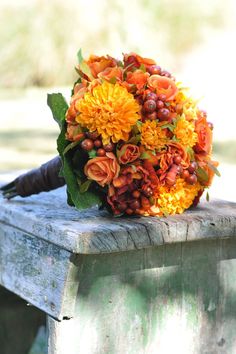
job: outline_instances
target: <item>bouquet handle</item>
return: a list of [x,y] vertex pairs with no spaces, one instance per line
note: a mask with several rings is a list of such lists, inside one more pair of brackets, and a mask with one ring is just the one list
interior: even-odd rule
[[17,196],[25,197],[42,192],[46,192],[60,187],[66,184],[64,178],[59,176],[60,171],[62,166],[61,158],[58,156],[45,163],[38,168],[31,170],[26,173],[21,175],[11,182],[1,187],[0,191],[2,191],[3,197],[7,199],[10,199]]

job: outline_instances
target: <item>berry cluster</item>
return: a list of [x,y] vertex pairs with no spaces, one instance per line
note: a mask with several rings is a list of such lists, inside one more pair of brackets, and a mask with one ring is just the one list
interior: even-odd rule
[[96,156],[101,157],[105,156],[106,154],[106,152],[112,152],[115,148],[115,144],[111,142],[109,144],[103,145],[101,137],[97,132],[88,132],[84,133],[84,140],[80,143],[81,147],[83,150],[88,152],[94,149],[96,150]]

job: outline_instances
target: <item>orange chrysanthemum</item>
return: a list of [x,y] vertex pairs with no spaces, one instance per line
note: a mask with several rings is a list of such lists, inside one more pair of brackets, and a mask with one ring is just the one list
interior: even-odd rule
[[147,148],[148,149],[153,150],[162,148],[168,141],[168,139],[165,132],[161,127],[156,121],[150,121],[148,120],[142,124],[141,131],[141,144]]
[[86,127],[91,132],[96,131],[101,135],[104,144],[108,144],[111,140],[115,143],[121,140],[128,141],[129,133],[139,118],[138,111],[139,113],[140,108],[132,94],[128,93],[127,89],[116,83],[115,85],[105,81],[101,85],[97,85],[92,91],[85,94],[83,99],[77,101],[77,108],[80,114],[76,117],[76,121],[81,124],[81,126]]
[[199,191],[203,189],[203,188],[198,181],[195,185],[191,185],[187,183],[182,179],[178,178],[175,185],[171,187],[167,186],[161,186],[159,190],[159,195],[157,201],[157,205],[160,209],[163,214],[167,213],[168,214],[172,214],[181,213],[185,210],[189,208],[192,204]]
[[197,141],[198,138],[196,133],[194,131],[195,127],[193,122],[189,122],[183,117],[185,116],[181,116],[178,120],[175,128],[173,132],[176,138],[178,139],[179,143],[186,147],[190,147],[194,146]]

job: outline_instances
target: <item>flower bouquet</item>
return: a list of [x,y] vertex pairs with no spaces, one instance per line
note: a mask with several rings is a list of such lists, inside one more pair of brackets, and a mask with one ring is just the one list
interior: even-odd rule
[[[154,60],[142,57],[134,53],[123,54],[123,61],[112,57],[91,55],[88,60],[84,60],[80,50],[78,56],[79,63],[76,68],[78,78],[74,85],[69,107],[60,93],[48,95],[48,104],[60,128],[60,134],[57,141],[59,157],[43,167],[44,182],[35,187],[33,181],[36,171],[30,174],[27,191],[22,192],[25,176],[2,188],[4,196],[10,198],[16,195],[27,195],[57,187],[66,182],[69,204],[79,209],[97,204],[104,206],[116,216],[125,215],[147,215],[160,216],[179,213],[198,203],[203,191],[211,185],[214,174],[219,174],[217,167],[218,163],[211,159],[213,125],[208,121],[206,112],[198,108],[197,102],[189,96],[188,90],[167,71],[162,69]],[[38,172],[40,179],[42,172]]]

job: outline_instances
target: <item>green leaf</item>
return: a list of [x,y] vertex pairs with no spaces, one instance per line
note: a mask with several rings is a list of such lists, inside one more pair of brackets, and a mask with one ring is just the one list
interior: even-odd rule
[[170,102],[165,102],[165,106],[169,107],[171,104]]
[[81,47],[77,53],[77,57],[79,65],[84,61],[82,54],[82,50]]
[[209,162],[207,163],[210,169],[219,177],[221,177],[221,175],[219,171],[214,165]]
[[81,143],[79,142],[83,139],[78,140],[80,141],[76,141],[71,143],[67,145],[63,152],[64,155],[70,150],[74,148],[75,147]]
[[167,217],[170,215],[166,210],[161,210],[166,218]]
[[97,150],[93,149],[92,150],[88,152],[89,158],[93,158],[97,156],[96,151]]
[[54,120],[58,123],[60,128],[62,128],[62,126],[64,123],[65,119],[65,115],[68,108],[68,105],[65,99],[61,93],[55,93],[51,94],[48,94],[47,97],[47,103],[50,108],[51,109]]
[[169,123],[162,125],[161,128],[162,129],[168,128],[171,132],[173,132],[175,128],[175,126]]
[[144,152],[141,153],[140,158],[141,159],[149,159],[150,158],[150,154],[144,151]]
[[139,141],[140,143],[141,138],[141,134],[137,134],[137,135],[131,137],[127,142],[127,143],[131,144],[135,144],[136,145]]
[[200,167],[198,167],[196,171],[197,176],[200,182],[202,181],[203,182],[207,182],[209,179],[209,177],[206,171]]
[[209,202],[210,198],[209,193],[207,190],[206,197],[207,202]]
[[146,73],[146,68],[144,64],[142,63],[139,68],[139,69],[145,73]]
[[[88,191],[84,193],[80,193],[77,177],[73,170],[72,162],[68,155],[64,155],[63,153],[68,143],[65,137],[66,129],[66,121],[62,125],[61,132],[57,140],[57,148],[62,160],[62,166],[63,176],[65,179],[67,185],[68,201],[69,205],[74,205],[76,208],[81,209],[89,208],[94,205],[102,203],[98,194],[93,191]],[[83,153],[83,151],[78,151],[78,155]],[[81,157],[82,160],[82,154]]]
[[115,77],[113,77],[108,81],[112,84],[116,84],[117,80],[117,78]]
[[190,160],[194,160],[194,152],[192,148],[191,147],[187,147],[186,150],[186,151],[190,158]]
[[139,131],[140,131],[142,127],[142,123],[139,119],[136,123],[137,128],[138,126]]
[[85,61],[82,61],[80,64],[79,68],[82,72],[83,73],[88,77],[91,81],[95,79],[94,78],[88,65]]
[[80,185],[79,190],[80,188],[80,193],[84,193],[87,192],[92,182],[92,180],[86,180],[85,182]]

